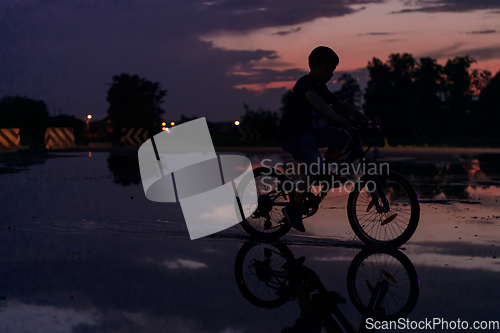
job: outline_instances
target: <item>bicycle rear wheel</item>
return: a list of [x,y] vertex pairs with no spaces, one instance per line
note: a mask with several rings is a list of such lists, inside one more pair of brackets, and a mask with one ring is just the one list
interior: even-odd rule
[[286,245],[282,244],[266,244],[244,243],[236,257],[234,270],[236,282],[239,289],[243,296],[252,304],[258,307],[271,309],[278,307],[286,303],[290,298],[283,292],[287,287],[289,282],[285,276],[283,266],[294,259],[293,255]]
[[349,221],[353,230],[360,240],[369,245],[383,244],[393,246],[400,246],[410,239],[417,227],[419,221],[420,209],[418,197],[412,185],[402,176],[392,171],[385,175],[376,176],[380,184],[383,188],[385,195],[389,203],[390,211],[382,213],[377,212],[367,186],[368,178],[362,179],[352,190],[349,196],[347,208]]
[[[287,223],[281,210],[289,203],[294,194],[294,189],[293,184],[284,173],[276,169],[263,167],[252,170],[254,178],[243,179],[238,187],[238,193],[243,193],[243,196],[248,195],[256,195],[249,191],[255,191],[258,199],[257,207],[251,206],[247,208],[252,214],[242,221],[240,225],[249,235],[253,237],[267,240],[280,238],[290,230],[291,226]],[[255,181],[255,187],[249,185],[251,181]]]

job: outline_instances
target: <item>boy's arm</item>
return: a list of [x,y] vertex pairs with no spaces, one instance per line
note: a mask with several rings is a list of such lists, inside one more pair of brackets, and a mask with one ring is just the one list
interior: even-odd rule
[[344,118],[339,115],[335,112],[332,109],[326,102],[313,91],[309,91],[304,94],[312,106],[316,108],[319,111],[327,115],[336,122],[340,124],[342,128],[350,130],[350,125],[348,121]]
[[332,104],[332,108],[355,119],[362,121],[368,121],[370,120],[367,116],[360,112],[357,108],[350,104],[341,100],[338,100]]

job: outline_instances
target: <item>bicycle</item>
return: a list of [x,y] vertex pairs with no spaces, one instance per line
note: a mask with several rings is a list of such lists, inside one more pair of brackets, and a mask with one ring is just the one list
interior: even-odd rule
[[[347,275],[347,288],[350,299],[357,311],[363,316],[359,329],[350,324],[337,305],[347,302],[339,293],[327,290],[316,273],[310,268],[304,265],[305,257],[296,258],[285,244],[265,244],[245,243],[238,253],[235,262],[235,278],[240,292],[250,303],[258,307],[270,309],[277,308],[290,301],[297,300],[305,316],[301,315],[303,322],[308,315],[308,332],[319,331],[324,326],[327,332],[358,332],[367,331],[366,320],[370,318],[382,321],[396,320],[408,316],[417,304],[419,293],[419,281],[417,273],[412,263],[402,252],[390,247],[371,248],[363,250],[356,255],[350,264]],[[298,330],[300,323],[299,319],[294,328]]]
[[[418,225],[420,214],[419,198],[413,186],[401,175],[393,171],[389,171],[384,174],[364,174],[351,189],[347,202],[347,211],[348,219],[352,229],[359,239],[368,245],[377,245],[384,244],[392,246],[400,246],[409,240],[414,233]],[[282,238],[291,228],[281,211],[294,197],[296,186],[285,173],[276,168],[266,167],[260,167],[253,170],[252,179],[248,178],[239,183],[238,190],[243,196],[248,195],[257,196],[257,205],[247,207],[246,218],[239,225],[252,237],[268,240]],[[367,123],[357,122],[353,124],[351,132],[351,142],[345,152],[340,156],[347,156],[346,161],[352,166],[355,161],[359,161],[361,169],[366,171],[367,167],[377,170],[378,149],[373,149],[374,159],[368,159],[367,155],[374,141],[363,151],[360,132],[365,130],[373,134],[381,130],[377,121],[371,121]],[[338,185],[341,180],[333,178],[324,183],[324,176],[314,182],[322,188],[317,195],[309,192],[303,204],[303,219],[314,215],[330,189]],[[253,180],[255,181],[255,187],[247,185]],[[249,193],[253,188],[257,193]]]

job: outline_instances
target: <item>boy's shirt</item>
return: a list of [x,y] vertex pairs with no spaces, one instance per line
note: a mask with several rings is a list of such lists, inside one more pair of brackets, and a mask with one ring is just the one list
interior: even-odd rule
[[339,100],[327,87],[326,83],[314,80],[309,73],[299,79],[295,84],[293,88],[290,96],[285,106],[279,127],[278,134],[279,141],[281,142],[295,135],[312,129],[314,119],[318,112],[310,103],[305,95],[308,91],[313,91],[328,104],[332,104]]

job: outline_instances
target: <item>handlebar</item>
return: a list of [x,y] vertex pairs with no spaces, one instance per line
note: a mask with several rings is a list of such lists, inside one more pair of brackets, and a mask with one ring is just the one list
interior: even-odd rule
[[376,119],[377,118],[373,118],[366,122],[354,119],[350,119],[349,121],[351,124],[351,128],[357,130],[365,129],[374,130],[380,130],[380,120]]
[[[374,140],[375,132],[380,131],[380,122],[377,118],[373,118],[368,121],[362,121],[354,119],[350,119],[351,127],[355,133],[351,132],[350,150],[352,151],[347,156],[346,160],[351,162],[358,158],[364,158],[373,145]],[[365,151],[363,151],[362,144],[358,131],[359,132],[364,130],[366,130],[371,133],[372,139]],[[376,155],[375,159],[378,157]]]

